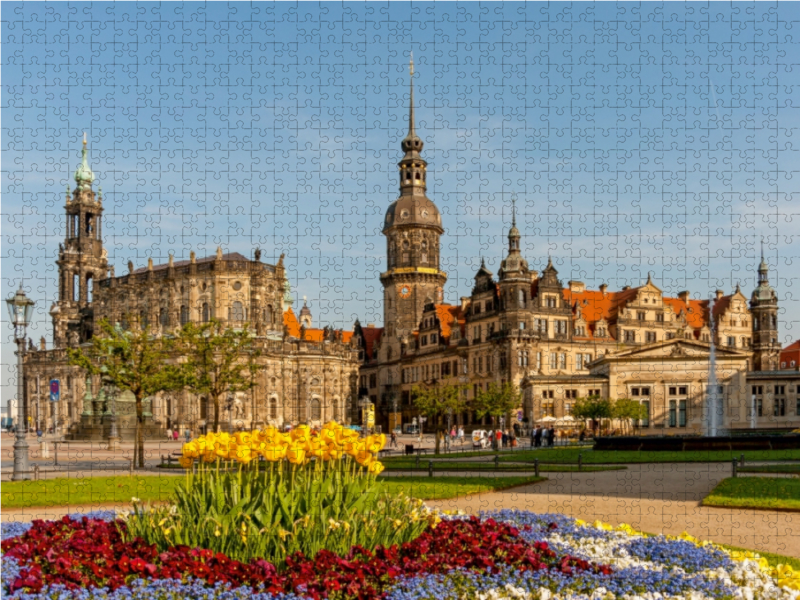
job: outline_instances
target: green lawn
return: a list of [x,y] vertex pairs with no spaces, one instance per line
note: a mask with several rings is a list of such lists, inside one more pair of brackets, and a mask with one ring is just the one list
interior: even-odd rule
[[[119,476],[115,477],[96,477],[77,479],[62,478],[47,480],[3,483],[1,496],[3,508],[46,506],[62,506],[88,504],[107,504],[128,502],[134,497],[147,501],[167,501],[180,477],[138,476]],[[384,477],[385,485],[390,494],[402,491],[421,499],[445,499],[485,491],[501,489],[542,480],[533,476],[483,477],[437,477],[432,479],[425,476],[415,477]]]
[[[535,469],[532,463],[524,465],[502,463],[497,467],[491,462],[434,461],[433,467],[435,472],[448,471],[476,471],[509,472],[531,472]],[[418,468],[414,460],[392,462],[386,465],[386,471],[416,471],[428,473],[428,460],[421,460]],[[579,470],[576,465],[540,464],[539,472],[575,472]],[[623,470],[627,467],[621,466],[586,466],[582,468],[582,472],[591,472],[615,470]]]
[[788,464],[765,465],[749,466],[746,465],[744,468],[739,468],[739,473],[779,473],[796,474],[800,475],[800,464],[794,463]]
[[[701,451],[667,452],[649,451],[645,452],[633,451],[596,451],[590,448],[555,448],[534,450],[500,451],[500,462],[523,462],[532,461],[537,458],[542,462],[555,463],[577,463],[578,456],[582,454],[584,464],[611,464],[705,462],[729,462],[734,458],[739,459],[743,453],[746,462],[765,461],[800,460],[800,449],[786,450]],[[485,457],[495,456],[493,452],[466,452],[443,455],[425,455],[420,459],[421,464],[431,459],[443,459],[464,458],[480,456]],[[410,457],[400,456],[381,459],[387,467],[408,461]]]
[[791,509],[800,510],[800,480],[791,478],[749,477],[726,478],[717,485],[703,501],[703,505],[712,506],[776,509]]

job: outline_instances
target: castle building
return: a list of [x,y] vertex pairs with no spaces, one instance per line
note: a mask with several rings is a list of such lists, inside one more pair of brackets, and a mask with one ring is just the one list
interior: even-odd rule
[[[768,282],[768,267],[763,257],[758,270],[758,285],[749,302],[738,286],[730,295],[719,289],[712,300],[692,299],[688,290],[671,299],[649,277],[642,285],[611,292],[606,285],[591,291],[580,281],[570,281],[564,286],[550,257],[542,272],[531,270],[522,252],[514,202],[506,252],[496,279],[482,259],[471,293],[456,305],[444,302],[443,287],[448,275],[439,269],[439,247],[444,228],[439,210],[426,194],[427,164],[421,156],[423,143],[414,126],[413,61],[408,133],[401,143],[400,197],[387,208],[383,232],[387,239],[387,270],[379,276],[384,289],[384,327],[356,325],[353,336],[362,362],[358,395],[377,404],[377,422],[389,429],[415,424],[420,416],[411,401],[414,386],[438,383],[465,385],[470,399],[492,384],[514,383],[522,392],[522,401],[511,422],[524,426],[568,418],[575,400],[591,396],[635,399],[646,407],[648,417],[638,424],[642,433],[702,433],[709,418],[708,387],[710,357],[713,343],[719,390],[724,429],[800,427],[800,374],[776,372],[780,347],[777,340],[777,296]],[[453,417],[453,423],[476,429],[489,424],[489,420],[466,411]]]
[[[102,238],[102,194],[93,190],[94,175],[89,166],[85,136],[81,163],[74,175],[76,187],[66,200],[66,233],[58,253],[59,294],[50,311],[54,335],[50,350],[44,339],[25,354],[25,411],[30,423],[44,429],[57,428],[60,433],[75,433],[82,415],[93,416],[101,433],[108,424],[108,405],[98,377],[87,377],[79,368],[68,365],[66,349],[89,343],[97,323],[102,317],[127,329],[130,317],[148,326],[155,336],[169,334],[188,322],[202,323],[214,318],[235,329],[248,323],[255,332],[256,346],[261,352],[255,390],[237,393],[221,417],[225,428],[306,423],[317,425],[332,419],[344,422],[356,419],[358,351],[349,341],[353,332],[312,327],[312,312],[306,303],[296,317],[282,257],[273,265],[261,262],[261,250],[255,249],[252,258],[218,248],[215,255],[199,257],[192,251],[188,260],[176,261],[170,253],[167,264],[154,264],[151,257],[145,267],[136,268],[129,261],[127,274],[116,276],[108,261]],[[145,416],[163,428],[190,429],[196,433],[209,427],[214,402],[187,391],[159,395],[145,401]],[[51,379],[61,380],[62,402],[48,402],[48,384]],[[131,412],[132,395],[124,392],[117,400],[117,412]]]

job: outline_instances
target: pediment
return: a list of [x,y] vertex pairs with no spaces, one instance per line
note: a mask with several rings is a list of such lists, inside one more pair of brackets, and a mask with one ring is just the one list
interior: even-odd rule
[[[698,357],[707,360],[710,355],[711,347],[709,343],[692,340],[678,339],[674,339],[629,350],[614,354],[614,358],[669,358]],[[716,352],[717,356],[744,356],[741,352],[734,351],[724,348],[716,348]]]

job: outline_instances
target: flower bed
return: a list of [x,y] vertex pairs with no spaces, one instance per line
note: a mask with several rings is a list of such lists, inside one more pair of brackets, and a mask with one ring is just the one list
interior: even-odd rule
[[255,598],[266,600],[308,598],[416,600],[479,599],[483,600],[581,598],[597,600],[615,598],[764,598],[792,600],[800,597],[800,581],[791,569],[770,569],[752,553],[733,554],[691,538],[645,537],[625,526],[614,530],[603,524],[590,525],[559,515],[540,515],[517,511],[500,511],[476,517],[446,516],[412,541],[371,552],[356,546],[344,557],[322,549],[312,561],[297,553],[288,558],[280,570],[265,560],[235,561],[220,553],[178,546],[162,552],[140,540],[126,541],[120,530],[126,526],[108,513],[85,518],[27,524],[3,523],[3,597],[100,599]]

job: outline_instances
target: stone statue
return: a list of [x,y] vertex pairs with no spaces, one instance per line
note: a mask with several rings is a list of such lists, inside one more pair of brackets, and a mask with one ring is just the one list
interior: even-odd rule
[[255,261],[258,262],[261,260],[261,252],[260,248],[256,248],[254,254]]
[[283,329],[283,339],[286,340],[289,336],[290,338],[290,334],[288,325],[284,324]]
[[133,265],[132,261],[129,260],[127,265],[128,267],[129,273],[133,273],[134,269],[134,265]]
[[109,278],[114,278],[115,276],[115,270],[114,266],[110,266],[109,269]]
[[31,338],[28,338],[28,351],[34,351],[35,349],[35,347]]
[[64,247],[63,243],[59,243],[59,254],[63,254],[64,252]]
[[306,338],[306,328],[304,323],[300,328],[300,338],[301,340],[305,340]]
[[40,349],[41,351],[45,351],[46,349],[46,340],[44,336],[43,335],[40,339]]
[[79,345],[79,337],[78,332],[73,330],[74,331],[69,331],[67,336],[68,340],[68,345],[71,347],[75,347]]
[[330,335],[331,333],[330,327],[326,325],[323,329],[323,340],[328,341],[330,341],[331,337]]

